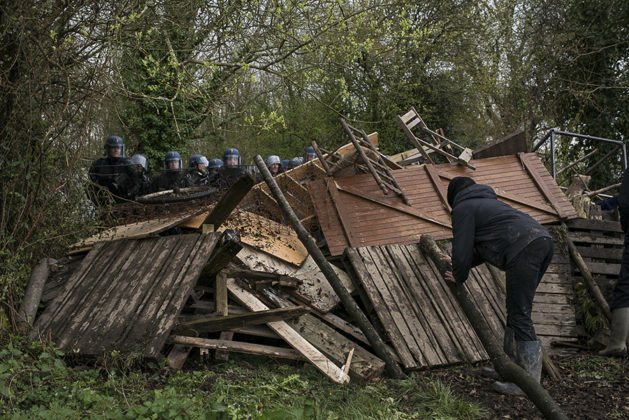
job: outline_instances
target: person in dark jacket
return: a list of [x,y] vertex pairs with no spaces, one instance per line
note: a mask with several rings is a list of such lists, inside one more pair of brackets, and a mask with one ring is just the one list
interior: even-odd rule
[[132,170],[129,160],[125,158],[125,146],[121,137],[117,136],[111,136],[106,139],[104,147],[105,157],[97,159],[93,162],[89,171],[89,177],[92,183],[88,189],[88,193],[91,199],[96,205],[103,206],[111,202],[112,197],[114,202],[119,202],[124,201],[128,194],[128,188],[131,182]]
[[621,226],[624,233],[624,248],[621,263],[620,273],[613,293],[613,297],[610,307],[612,311],[611,332],[607,347],[598,354],[606,356],[623,356],[627,354],[626,342],[629,334],[629,169],[627,169],[623,175],[618,201],[620,212],[620,216]]
[[[553,244],[552,239],[546,229],[528,215],[498,200],[496,194],[492,188],[486,185],[476,184],[470,177],[456,177],[449,183],[447,199],[452,209],[452,226],[453,230],[452,251],[452,262],[453,272],[446,272],[446,279],[462,283],[466,281],[471,268],[486,261],[506,272],[506,301],[507,317],[504,341],[505,352],[518,364],[526,370],[539,382],[542,364],[542,343],[537,338],[531,318],[532,303],[537,287],[553,257]],[[496,387],[500,392],[521,394],[521,390],[513,384],[496,383]]]
[[175,151],[170,151],[166,153],[164,160],[164,172],[157,177],[153,182],[152,191],[155,192],[179,188],[190,187],[190,180],[186,173],[182,170],[182,162],[180,154]]

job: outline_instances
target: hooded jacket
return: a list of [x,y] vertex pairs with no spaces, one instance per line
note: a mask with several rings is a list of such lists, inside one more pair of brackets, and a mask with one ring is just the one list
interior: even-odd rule
[[452,244],[453,275],[456,281],[462,283],[466,280],[471,268],[484,262],[488,262],[501,269],[505,269],[511,260],[530,243],[534,240],[541,237],[550,237],[549,233],[536,221],[528,215],[498,200],[496,194],[492,188],[486,185],[474,184],[460,191],[454,198],[452,214],[453,239]]

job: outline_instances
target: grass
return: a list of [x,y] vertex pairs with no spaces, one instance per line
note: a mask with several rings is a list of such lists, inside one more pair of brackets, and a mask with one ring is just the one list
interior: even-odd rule
[[107,362],[95,367],[68,366],[60,352],[50,348],[44,349],[39,343],[27,344],[23,338],[11,337],[0,349],[0,416],[12,418],[76,418],[83,417],[116,419],[135,418],[178,419],[194,418],[205,419],[473,419],[486,418],[487,414],[478,406],[465,401],[453,394],[445,384],[426,375],[415,374],[404,380],[383,380],[367,384],[352,381],[349,385],[336,385],[312,367],[281,364],[268,359],[249,356],[232,356],[230,361],[194,371],[173,373],[161,366],[140,370],[132,367],[117,355],[110,355]]

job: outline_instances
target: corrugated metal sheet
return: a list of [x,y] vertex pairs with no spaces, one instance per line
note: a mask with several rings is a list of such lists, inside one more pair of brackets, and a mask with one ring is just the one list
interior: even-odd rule
[[46,337],[50,336],[57,346],[65,351],[91,355],[101,355],[112,350],[142,354],[146,357],[157,357],[169,334],[187,298],[209,258],[219,237],[219,232],[206,235],[180,235],[134,240],[121,240],[96,244],[66,284],[64,288],[36,321],[35,328]]

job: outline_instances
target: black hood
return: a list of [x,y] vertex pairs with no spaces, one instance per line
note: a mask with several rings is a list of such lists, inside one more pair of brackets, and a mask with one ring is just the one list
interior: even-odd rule
[[455,196],[453,205],[452,206],[453,208],[458,204],[463,201],[469,199],[484,198],[497,200],[497,196],[494,190],[489,186],[481,184],[475,184],[469,186],[462,190]]

